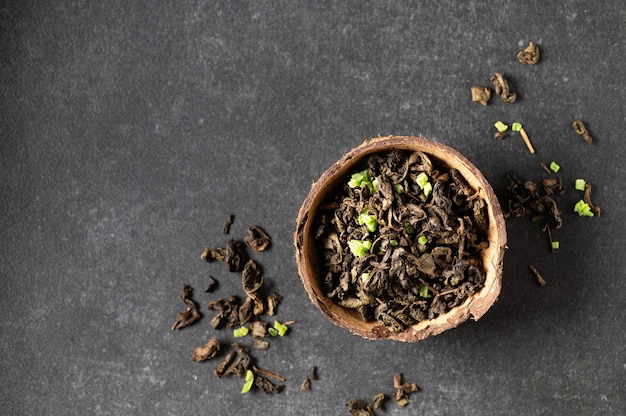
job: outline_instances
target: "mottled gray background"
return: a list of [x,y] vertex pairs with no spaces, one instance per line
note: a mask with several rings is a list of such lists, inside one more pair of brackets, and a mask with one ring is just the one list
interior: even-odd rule
[[[58,1],[0,1],[0,199],[2,236],[0,242],[0,406],[4,415],[113,415],[348,414],[344,402],[353,397],[368,401],[377,392],[392,393],[392,374],[399,371],[424,389],[402,410],[389,401],[385,415],[622,415],[626,413],[625,260],[625,45],[626,7],[623,1],[424,1],[420,2],[168,1]],[[593,198],[602,208],[602,218],[578,218],[571,209],[578,196],[573,191],[560,198],[565,226],[554,233],[562,248],[551,255],[538,225],[527,219],[509,221],[502,296],[482,319],[417,344],[365,341],[329,323],[310,303],[297,275],[291,239],[297,212],[313,181],[348,150],[368,138],[388,134],[420,134],[458,149],[476,164],[501,194],[509,169],[536,181],[543,177],[539,162],[558,161],[567,187],[579,176],[595,184]],[[272,250],[255,256],[264,267],[269,285],[284,296],[277,318],[296,321],[287,337],[275,340],[268,351],[256,353],[258,365],[288,378],[282,395],[240,394],[242,381],[233,377],[218,381],[211,373],[216,363],[193,364],[190,351],[215,334],[207,319],[178,333],[169,330],[176,313],[184,308],[177,295],[183,282],[192,285],[204,311],[208,299],[240,292],[237,276],[198,260],[204,246],[225,244],[220,228],[229,213],[237,215],[230,236],[242,237],[250,224],[261,224],[274,238]],[[504,72],[520,99],[512,105],[493,99],[487,108],[470,101],[469,86],[487,84],[494,71]],[[498,142],[490,137],[496,120],[523,122],[538,152],[531,157],[518,135]],[[530,40],[544,51],[537,66],[519,65],[515,54]],[[597,141],[589,147],[570,129],[573,118],[583,118]],[[299,391],[311,365],[318,365],[320,379],[309,393]],[[211,273],[222,283],[218,292],[210,297],[203,292]],[[549,282],[541,288],[527,268],[532,262]],[[232,335],[223,330],[217,334],[229,343]]]

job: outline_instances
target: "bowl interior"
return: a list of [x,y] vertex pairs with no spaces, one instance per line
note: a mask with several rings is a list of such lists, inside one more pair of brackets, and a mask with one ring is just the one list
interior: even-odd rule
[[[391,136],[367,141],[347,154],[324,173],[314,185],[299,212],[295,236],[296,254],[299,274],[313,304],[334,323],[363,337],[371,339],[389,338],[404,341],[417,341],[456,326],[471,316],[475,319],[479,319],[497,298],[500,291],[503,254],[506,242],[506,234],[502,212],[497,199],[490,185],[477,168],[458,152],[444,145],[420,137]],[[486,204],[489,221],[487,233],[489,247],[482,252],[483,267],[486,275],[484,287],[474,295],[469,297],[460,305],[434,319],[421,321],[402,332],[388,332],[377,322],[363,322],[357,311],[339,306],[326,296],[320,279],[321,273],[318,259],[316,242],[312,232],[317,214],[320,206],[329,194],[338,191],[347,178],[363,158],[374,153],[385,153],[393,150],[420,151],[426,153],[438,167],[457,169],[472,188],[479,191]]]

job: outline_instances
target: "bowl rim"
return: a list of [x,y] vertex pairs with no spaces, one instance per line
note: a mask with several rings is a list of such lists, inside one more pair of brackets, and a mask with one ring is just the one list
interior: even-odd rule
[[[449,146],[418,136],[392,136],[369,139],[346,153],[320,176],[312,186],[298,213],[294,238],[297,268],[302,282],[311,301],[332,323],[366,339],[392,339],[408,342],[415,342],[440,333],[457,326],[471,317],[475,320],[480,319],[497,299],[500,294],[504,252],[506,248],[506,231],[503,214],[497,198],[490,184],[478,169],[463,155]],[[317,210],[328,192],[332,192],[364,157],[374,153],[385,153],[395,150],[407,150],[424,152],[438,164],[457,169],[473,188],[478,190],[486,204],[489,220],[488,237],[490,244],[483,252],[483,265],[486,273],[485,284],[481,290],[470,296],[462,303],[434,319],[420,321],[401,332],[392,332],[375,322],[366,324],[358,318],[356,312],[339,306],[323,294],[314,262],[310,255],[315,249],[311,231]]]

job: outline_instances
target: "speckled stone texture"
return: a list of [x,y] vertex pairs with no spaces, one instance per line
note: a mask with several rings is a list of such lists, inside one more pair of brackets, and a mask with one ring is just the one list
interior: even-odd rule
[[[625,3],[620,0],[410,2],[176,1],[0,1],[0,311],[0,407],[5,415],[233,415],[348,415],[345,402],[354,397],[368,402],[377,393],[393,394],[393,374],[399,372],[422,388],[403,409],[388,401],[384,415],[622,415],[626,413],[626,284],[624,178],[626,86]],[[297,212],[315,179],[350,149],[368,138],[389,135],[422,135],[456,149],[477,166],[500,195],[506,185],[505,173],[512,169],[525,179],[542,180],[541,162],[556,161],[569,192],[558,199],[565,225],[552,233],[561,248],[552,254],[539,224],[526,219],[507,220],[508,247],[499,301],[480,319],[416,344],[363,340],[332,324],[311,304],[297,274],[292,240]],[[243,238],[249,225],[260,224],[274,238],[270,251],[252,254],[264,268],[268,289],[284,295],[276,319],[295,322],[286,336],[272,339],[269,350],[254,353],[258,367],[287,377],[285,392],[270,397],[257,390],[241,395],[242,379],[216,379],[211,372],[218,362],[192,363],[192,350],[217,335],[226,346],[234,340],[230,331],[211,329],[207,301],[232,294],[243,295],[238,275],[198,259],[204,247],[224,245],[228,238]],[[519,101],[510,104],[493,97],[487,108],[471,101],[470,86],[485,85],[496,70],[507,78]],[[179,331],[169,330],[177,313],[185,309],[178,296],[183,282],[191,285],[204,317],[198,324]],[[575,178],[584,178],[594,185],[592,199],[603,209],[601,218],[578,218],[572,206],[581,197],[572,189]],[[499,142],[491,138],[495,121],[522,122],[537,152],[531,156],[517,133]],[[521,65],[515,55],[531,40],[543,51],[538,65]],[[584,119],[596,142],[589,146],[571,130],[574,118]],[[320,370],[310,392],[299,389],[313,364]],[[220,232],[228,214],[236,214],[229,237]],[[540,288],[527,265],[533,264],[548,282]],[[210,274],[221,282],[214,294],[204,293]]]

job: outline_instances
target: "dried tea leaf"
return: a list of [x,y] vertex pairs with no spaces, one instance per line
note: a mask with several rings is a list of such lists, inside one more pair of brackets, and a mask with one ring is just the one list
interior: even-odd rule
[[420,388],[414,383],[402,382],[402,373],[398,373],[393,376],[394,386],[396,390],[394,397],[396,402],[399,407],[403,407],[407,405],[409,400],[408,395],[411,393],[420,391]]
[[229,234],[230,228],[230,227],[234,221],[235,217],[233,214],[230,214],[227,218],[222,228],[222,233],[225,234]]
[[310,378],[315,381],[319,380],[317,368],[317,366],[312,366],[310,372]]
[[311,389],[311,382],[310,378],[307,377],[303,382],[301,385],[300,389],[303,391],[310,391]]
[[356,399],[350,399],[346,404],[351,415],[354,416],[375,416],[373,410],[369,404],[365,405],[360,400]]
[[239,304],[237,299],[234,295],[228,298],[221,298],[215,301],[209,302],[207,306],[209,310],[217,310],[218,314],[211,320],[211,326],[216,330],[228,322],[228,328],[236,325],[240,325],[239,320]]
[[497,72],[491,76],[490,80],[494,86],[495,92],[500,98],[504,102],[511,103],[516,101],[516,94],[510,91],[508,82],[501,73]]
[[267,323],[262,321],[257,320],[257,321],[252,322],[250,325],[250,330],[253,337],[266,337],[268,336],[267,327]]
[[215,291],[218,287],[219,286],[219,282],[212,276],[209,276],[209,283],[207,289],[205,289],[205,293],[211,293]]
[[249,295],[259,290],[263,284],[264,280],[263,274],[260,266],[253,259],[249,259],[243,268],[242,273],[242,286],[245,293]]
[[248,260],[248,256],[245,250],[244,244],[236,240],[232,239],[228,241],[225,251],[224,261],[227,268],[230,272],[241,272],[245,265]]
[[222,378],[230,373],[230,369],[237,356],[237,351],[230,351],[218,365],[214,370],[214,375],[218,378]]
[[592,188],[591,184],[587,182],[585,185],[585,188],[583,196],[583,201],[589,206],[591,210],[596,216],[600,217],[601,211],[600,207],[597,206],[593,204],[590,198]]
[[587,144],[592,144],[593,140],[587,129],[585,125],[581,120],[577,119],[575,120],[574,120],[572,125],[574,130],[577,134],[582,135],[584,139]]
[[253,250],[256,251],[263,251],[269,248],[271,244],[271,238],[261,227],[257,226],[252,226],[248,228],[248,235],[244,239],[245,244]]
[[542,286],[543,286],[547,283],[538,271],[533,265],[529,265],[530,270],[533,272],[538,283]]
[[254,349],[259,350],[266,350],[270,347],[270,343],[268,341],[256,336],[253,336]]
[[384,410],[383,408],[386,398],[385,394],[381,393],[374,395],[372,402],[372,405],[373,409],[378,410]]
[[487,87],[477,86],[472,86],[471,91],[472,101],[480,104],[484,106],[488,105],[492,93],[491,89]]
[[528,46],[517,54],[517,58],[520,63],[525,64],[532,64],[530,65],[536,64],[539,60],[540,55],[540,51],[539,47],[535,45],[531,42],[529,42]]
[[254,381],[255,385],[263,390],[267,394],[277,394],[283,391],[285,387],[284,385],[276,385],[267,379],[259,375],[258,374]]
[[220,349],[220,342],[218,338],[213,338],[204,345],[195,348],[192,354],[192,360],[195,362],[200,362],[208,360],[213,358],[219,353]]
[[201,318],[201,314],[198,310],[197,304],[191,299],[192,292],[193,290],[190,286],[185,284],[182,288],[180,295],[181,300],[189,307],[183,312],[177,314],[175,322],[171,329],[174,330],[179,330],[196,322]]
[[561,177],[551,177],[549,178],[545,178],[542,180],[542,184],[544,191],[547,195],[563,195],[566,191]]
[[201,254],[200,258],[205,261],[207,262],[218,261],[223,262],[225,258],[226,251],[222,248],[206,248]]

